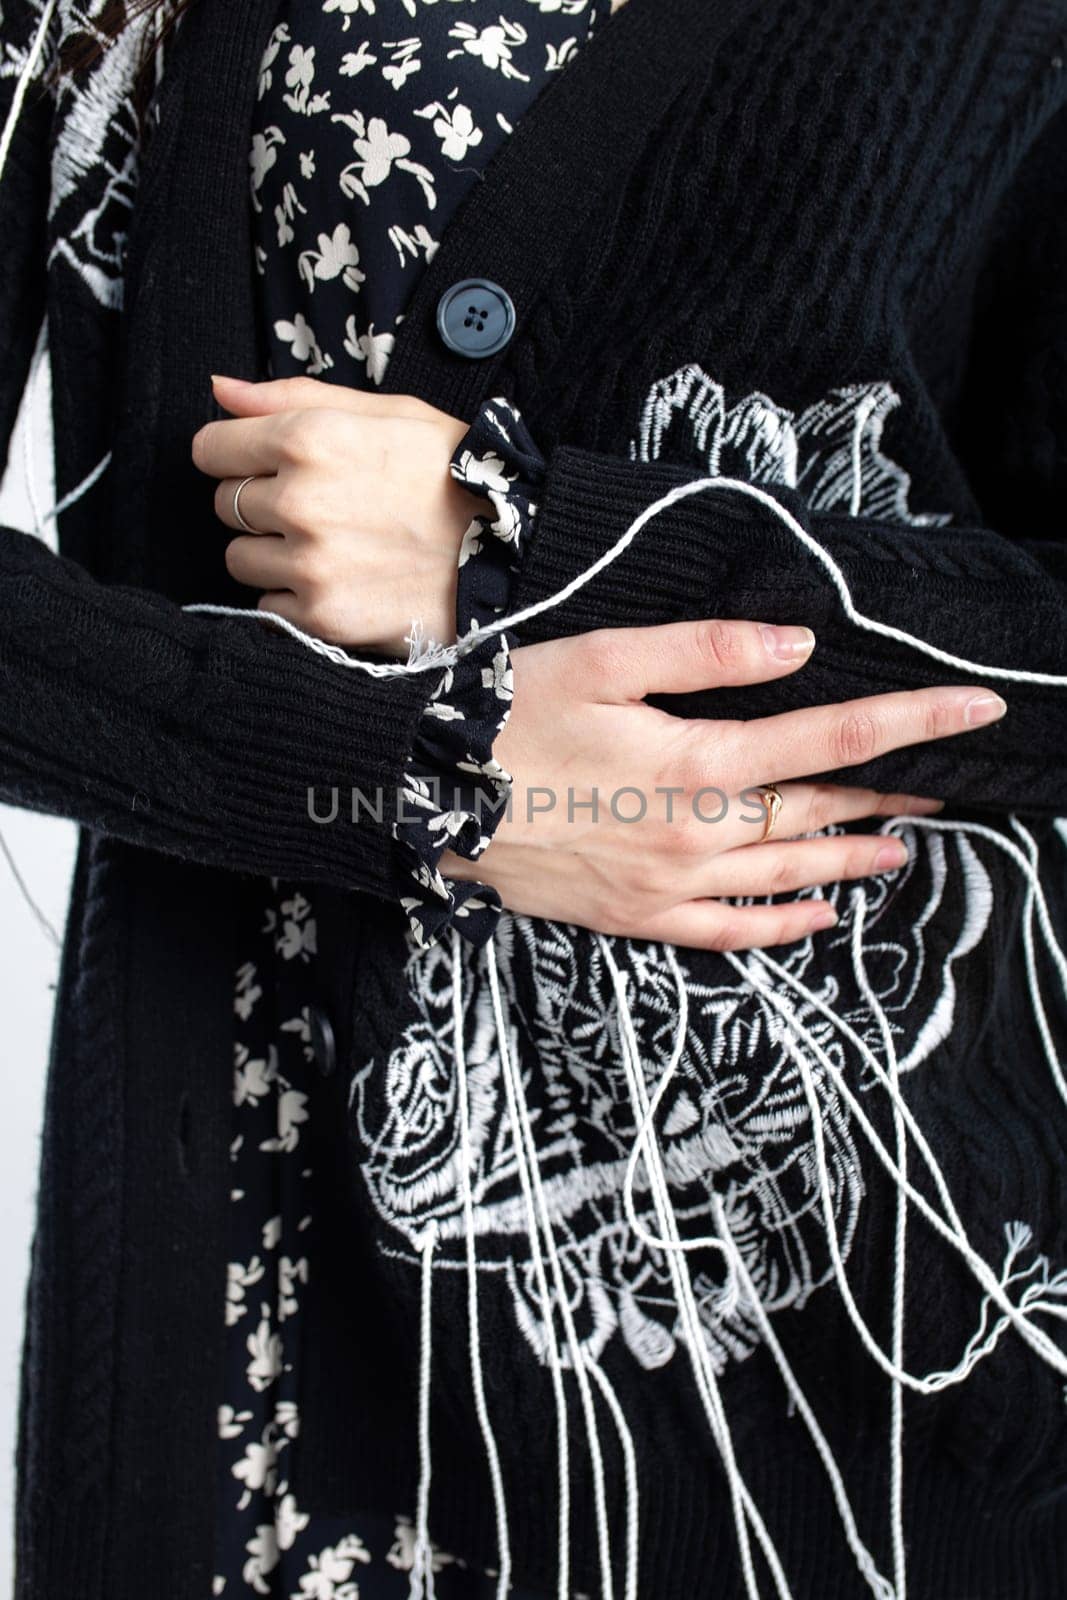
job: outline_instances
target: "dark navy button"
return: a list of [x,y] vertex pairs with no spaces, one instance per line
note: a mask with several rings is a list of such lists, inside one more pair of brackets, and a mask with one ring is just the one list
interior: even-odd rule
[[312,1005],[309,1009],[309,1030],[314,1059],[319,1070],[325,1078],[333,1074],[337,1063],[336,1043],[333,1027],[326,1013],[318,1005]]
[[442,295],[437,307],[437,327],[443,341],[449,349],[462,356],[473,359],[483,359],[497,353],[509,342],[515,329],[516,315],[512,300],[504,289],[489,280],[474,278],[456,283]]

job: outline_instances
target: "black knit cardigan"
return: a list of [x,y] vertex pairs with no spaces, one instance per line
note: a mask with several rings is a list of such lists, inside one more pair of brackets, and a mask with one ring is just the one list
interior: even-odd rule
[[[182,613],[188,601],[234,602],[208,485],[189,464],[190,435],[212,415],[208,372],[258,375],[246,158],[256,63],[273,19],[269,0],[197,0],[170,47],[139,151],[127,118],[89,153],[122,175],[91,219],[67,164],[81,84],[27,96],[0,181],[0,437],[8,441],[43,314],[51,352],[59,498],[112,452],[109,470],[59,518],[62,558],[13,530],[0,535],[0,797],[83,824],[57,1010],[30,1294],[19,1449],[18,1593],[25,1600],[142,1600],[148,1571],[160,1600],[201,1600],[210,1582],[230,1090],[231,912],[250,874],[318,884],[323,993],[347,1069],[386,1049],[401,1021],[403,932],[389,824],[323,828],[307,819],[308,784],[396,788],[432,676],[371,682],[254,625]],[[701,474],[693,458],[641,460],[632,445],[645,396],[666,375],[698,365],[733,398],[761,393],[796,416],[845,385],[887,382],[899,396],[880,441],[929,523],[811,509],[801,492],[775,491],[843,568],[858,608],[963,656],[1053,674],[1067,663],[1067,8],[1057,0],[631,0],[521,121],[447,231],[402,326],[385,382],[465,418],[491,393],[516,402],[549,462],[534,540],[519,578],[520,606],[556,592],[667,489]],[[1008,1341],[974,1401],[952,1393],[908,1426],[914,1600],[1042,1600],[1067,1591],[1067,1458],[1059,1382]],[[807,622],[820,640],[810,665],[787,681],[714,698],[717,711],[740,716],[963,676],[850,626],[822,570],[771,516],[733,495],[686,499],[566,606],[539,616],[522,638],[711,615]],[[1020,1185],[1043,1249],[1067,1252],[1067,1130],[1019,996],[1019,883],[1005,870],[990,961],[967,997],[966,1056],[951,1041],[937,1054],[931,1115],[960,1130],[953,1181],[1005,1216]],[[414,1483],[411,1325],[365,1315],[371,1289],[345,1167],[323,1173],[353,1265],[351,1303],[315,1304],[304,1408],[304,1493],[320,1506],[411,1503]],[[850,779],[945,796],[958,816],[1026,815],[1042,843],[1067,805],[1064,697],[1046,687],[1009,684],[1003,723],[850,770]],[[642,1598],[740,1594],[729,1507],[710,1446],[688,1431],[692,1400],[654,1393],[635,1425],[642,1456]],[[775,1534],[799,1596],[859,1593],[832,1511],[802,1472],[774,1483],[794,1436],[759,1353],[734,1375],[729,1401],[756,1498],[775,1507]],[[550,1400],[520,1387],[499,1434],[507,1483],[527,1485],[512,1541],[518,1578],[553,1586]],[[435,1428],[434,1536],[474,1560],[494,1560],[491,1505],[468,1409],[445,1404]],[[884,1425],[868,1365],[840,1366],[848,1327],[827,1308],[820,1351],[794,1352],[844,1454]],[[518,309],[516,337],[493,359],[467,362],[443,348],[433,318],[442,290],[471,275],[503,283]],[[5,117],[41,0],[5,0],[0,111]],[[930,1282],[929,1339],[969,1299],[948,1271]],[[574,1581],[597,1583],[589,1515],[575,1519]],[[122,261],[125,299],[89,287],[94,264]],[[97,8],[58,5],[44,52]],[[857,1512],[878,1526],[885,1486],[871,1473]],[[492,1398],[507,1416],[506,1352]],[[343,1116],[348,1069],[331,1080]],[[877,1293],[885,1257],[863,1269]],[[705,696],[671,705],[706,712]]]

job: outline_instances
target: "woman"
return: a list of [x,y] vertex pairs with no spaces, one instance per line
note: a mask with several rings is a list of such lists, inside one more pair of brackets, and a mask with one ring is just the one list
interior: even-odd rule
[[1063,806],[1064,546],[1064,16],[1049,4],[857,8],[525,0],[483,17],[481,0],[228,1],[116,9],[24,1],[4,11],[5,434],[48,313],[63,558],[12,532],[1,548],[3,796],[83,822],[53,1055],[29,1311],[20,1449],[20,1594],[538,1594],[1050,1595],[1063,1580],[1063,1003],[1057,813]]

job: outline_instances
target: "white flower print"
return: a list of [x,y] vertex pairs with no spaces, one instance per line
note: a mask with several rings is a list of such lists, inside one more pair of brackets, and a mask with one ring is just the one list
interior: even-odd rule
[[262,989],[257,980],[257,971],[254,963],[249,962],[242,965],[238,970],[234,1003],[235,1014],[242,1021],[248,1021],[256,1002],[262,997]]
[[308,110],[310,91],[315,72],[315,47],[306,48],[297,44],[292,47],[289,56],[289,64],[285,77],[285,82],[290,92],[283,97],[286,104],[294,111],[303,113]]
[[357,52],[346,52],[342,59],[339,71],[342,76],[356,76],[367,67],[376,63],[379,58],[371,52],[368,41],[362,39]]
[[[394,1530],[394,1542],[387,1557],[388,1564],[399,1571],[410,1572],[414,1564],[415,1548],[415,1528],[408,1518],[398,1518]],[[447,1565],[453,1563],[455,1558],[443,1552],[431,1542],[431,1565],[434,1572],[440,1571]]]
[[293,1545],[296,1535],[309,1525],[309,1516],[299,1511],[294,1496],[287,1492],[276,1505],[275,1526],[279,1550],[289,1550]]
[[309,1556],[309,1569],[300,1579],[300,1600],[358,1600],[358,1585],[348,1583],[357,1563],[369,1563],[372,1557],[361,1539],[353,1534],[332,1546],[327,1546],[317,1555]]
[[365,280],[365,273],[359,268],[360,252],[352,240],[349,224],[342,222],[336,225],[332,233],[319,233],[317,239],[318,249],[305,249],[298,258],[298,269],[304,282],[313,290],[316,280],[327,281],[340,277],[347,287],[356,292]]
[[455,161],[463,160],[470,149],[480,144],[483,137],[482,130],[476,126],[473,114],[468,106],[458,103],[450,109],[438,101],[416,110],[415,115],[424,118],[433,118],[433,131],[441,141],[442,154],[445,159]]
[[324,13],[339,12],[344,16],[343,30],[347,31],[350,25],[352,16],[362,11],[369,15],[374,16],[376,9],[375,0],[326,0],[322,8]]
[[305,1257],[294,1262],[287,1255],[283,1255],[279,1262],[278,1310],[279,1321],[293,1317],[298,1309],[298,1301],[295,1291],[298,1283],[308,1284],[308,1263]]
[[[274,29],[259,64],[259,100],[249,151],[254,263],[270,335],[268,376],[323,375],[347,364],[357,385],[370,390],[384,382],[402,324],[406,292],[433,258],[466,179],[486,164],[539,85],[571,54],[570,39],[608,0],[536,0],[542,23],[522,0],[321,0]],[[294,885],[276,883],[247,911],[246,964],[236,973],[231,1198],[234,1233],[226,1256],[227,1384],[217,1420],[228,1518],[215,1592],[293,1600],[357,1600],[380,1567],[410,1570],[414,1536],[410,1520],[346,1520],[301,1511],[299,1397],[310,1284],[318,1268],[309,1131],[321,1090],[311,1048],[310,1009],[318,942],[313,905]],[[437,715],[459,722],[455,789],[484,770],[463,710],[443,697]],[[471,819],[466,812],[448,811],[417,782],[408,798],[444,842]],[[409,912],[452,899],[442,873],[425,863],[413,872]],[[469,537],[508,543],[505,491]],[[507,659],[491,660],[495,641],[476,669],[504,689]],[[452,31],[452,22],[480,14],[487,28]],[[435,1572],[453,1559],[435,1549]]]
[[333,366],[332,358],[322,352],[315,338],[314,331],[302,313],[297,313],[292,322],[282,319],[274,323],[274,332],[277,337],[290,345],[295,359],[306,363],[308,375],[315,376]]
[[421,42],[417,37],[386,44],[392,53],[391,63],[383,68],[382,77],[396,90],[401,89],[407,79],[421,70],[421,61],[418,54]]
[[380,384],[384,377],[389,358],[395,343],[395,335],[390,332],[375,333],[372,322],[366,334],[357,335],[354,315],[350,316],[346,323],[345,351],[355,359],[366,362],[369,375],[376,384]]
[[561,42],[558,46],[550,42],[546,44],[546,70],[550,72],[557,72],[567,65],[577,52],[580,42],[575,38],[570,38]]
[[256,1329],[246,1340],[246,1347],[251,1358],[246,1370],[247,1381],[256,1392],[262,1392],[276,1381],[282,1370],[283,1347],[281,1337],[272,1331],[268,1308],[263,1306],[261,1319]]
[[282,44],[288,42],[290,37],[287,24],[282,23],[274,28],[260,61],[258,80],[257,98],[262,99],[273,83],[273,66]]
[[240,1262],[229,1262],[227,1270],[226,1310],[226,1326],[232,1326],[242,1318],[246,1312],[245,1291],[262,1280],[266,1268],[258,1257],[253,1257],[246,1265]]
[[507,651],[500,651],[494,656],[491,666],[482,669],[482,682],[488,688],[492,688],[500,700],[509,700],[513,699],[513,675]]
[[277,241],[279,248],[291,242],[295,236],[292,221],[297,212],[306,213],[306,208],[299,199],[292,183],[286,183],[283,188],[281,202],[274,207],[274,216],[277,233]]
[[461,453],[457,469],[465,483],[476,493],[482,488],[489,494],[494,493],[506,495],[511,486],[513,480],[506,475],[504,461],[499,455],[491,454],[477,456],[468,449]]
[[411,146],[410,140],[401,133],[390,133],[384,119],[375,116],[366,121],[360,111],[349,114],[334,113],[331,120],[345,124],[354,134],[353,147],[358,159],[344,168],[340,176],[340,187],[347,196],[356,195],[369,205],[369,189],[380,186],[389,177],[394,167],[415,177],[422,189],[429,209],[435,209],[436,199],[433,176],[426,167],[407,159]]
[[463,537],[458,558],[458,566],[462,567],[469,560],[480,552],[483,546],[482,536],[485,531],[483,518],[476,517],[470,523]]
[[217,1429],[220,1439],[230,1439],[239,1437],[243,1430],[244,1423],[251,1419],[251,1413],[247,1411],[237,1412],[230,1404],[219,1405]]
[[400,266],[405,266],[408,260],[414,261],[421,256],[425,264],[429,264],[437,250],[439,244],[430,234],[424,224],[419,223],[413,230],[408,231],[398,225],[391,226],[388,237],[397,253]]
[[475,56],[490,70],[499,70],[504,77],[529,81],[528,75],[520,71],[512,62],[512,48],[526,44],[528,36],[522,25],[510,22],[501,16],[496,24],[488,25],[480,30],[470,23],[457,23],[450,31],[450,36],[462,41],[460,49],[447,52],[450,58],[465,52]]
[[284,136],[280,128],[273,126],[261,131],[257,131],[253,136],[249,158],[251,195],[254,208],[258,211],[262,209],[259,193],[266,175],[276,163],[278,146],[285,143]]
[[275,1408],[274,1415],[274,1424],[278,1433],[290,1440],[296,1438],[299,1433],[299,1415],[295,1403],[288,1401],[279,1401]]
[[269,1091],[277,1071],[277,1054],[272,1048],[266,1058],[250,1058],[246,1047],[238,1043],[235,1049],[235,1073],[233,1097],[235,1106],[247,1104],[256,1105]]
[[264,1524],[257,1528],[256,1534],[246,1547],[249,1553],[249,1560],[245,1563],[243,1574],[245,1582],[258,1594],[269,1594],[271,1588],[265,1580],[277,1565],[279,1557],[277,1537],[273,1525]]
[[266,1151],[282,1151],[291,1152],[296,1149],[299,1141],[299,1126],[307,1120],[307,1095],[298,1090],[288,1089],[279,1096],[277,1110],[278,1134],[276,1138],[261,1141],[260,1149]]
[[272,1493],[277,1480],[278,1458],[278,1446],[269,1429],[261,1441],[247,1443],[243,1455],[232,1467],[232,1475],[245,1486],[245,1494],[261,1490],[268,1495]]

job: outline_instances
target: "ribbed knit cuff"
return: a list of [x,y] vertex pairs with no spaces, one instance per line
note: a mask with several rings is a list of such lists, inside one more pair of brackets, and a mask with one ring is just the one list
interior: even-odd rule
[[[796,545],[770,512],[751,499],[725,489],[709,488],[679,499],[642,528],[625,550],[570,598],[522,624],[521,638],[530,640],[574,634],[597,628],[648,625],[718,615],[743,616],[745,603],[765,608],[770,579],[784,606],[791,592],[803,591],[808,616],[813,604],[826,615],[834,602],[832,591],[798,556]],[[698,480],[699,471],[668,462],[640,462],[563,445],[551,454],[538,515],[538,530],[517,577],[516,611],[552,598],[612,548],[635,519],[672,490]],[[802,509],[798,497],[775,486],[776,498],[796,512]],[[716,603],[719,592],[729,593],[732,610],[724,613]]]
[[326,662],[295,641],[273,634],[266,649],[262,638],[248,638],[245,653],[233,637],[213,663],[225,686],[207,720],[210,789],[221,830],[240,837],[242,865],[267,873],[355,887],[395,900],[403,871],[394,829],[405,772],[425,708],[445,676],[442,670],[372,680],[361,672]]

